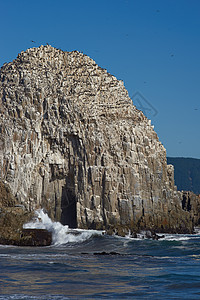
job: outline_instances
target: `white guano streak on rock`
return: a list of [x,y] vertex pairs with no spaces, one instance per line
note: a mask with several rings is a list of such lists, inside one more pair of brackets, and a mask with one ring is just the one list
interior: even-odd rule
[[[180,200],[175,191],[172,173],[166,163],[166,152],[153,129],[149,120],[139,111],[134,106],[122,82],[97,65],[91,58],[76,51],[72,52],[64,52],[49,46],[42,46],[38,48],[33,48],[19,54],[16,60],[3,66],[0,73],[1,92],[0,121],[1,135],[0,140],[1,180],[7,181],[13,193],[21,203],[31,210],[45,206],[51,217],[64,223],[70,223],[85,228],[106,228],[110,226],[124,226],[133,227],[137,224],[152,225],[169,224],[168,210],[171,205],[171,196],[180,208]],[[72,213],[76,213],[77,220],[72,220]],[[71,209],[76,202],[76,209]],[[164,190],[170,191],[164,194]]]

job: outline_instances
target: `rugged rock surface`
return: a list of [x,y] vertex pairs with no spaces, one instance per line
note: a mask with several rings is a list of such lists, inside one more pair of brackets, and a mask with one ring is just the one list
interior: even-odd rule
[[29,221],[33,216],[34,215],[30,212],[26,211],[23,205],[18,205],[17,201],[13,195],[12,194],[10,189],[7,185],[0,182],[0,244],[4,244],[19,245],[23,244],[22,238],[23,224]]
[[48,231],[45,229],[23,229],[22,232],[19,245],[22,246],[41,246],[47,246],[51,245],[52,241],[52,233]]
[[182,208],[186,211],[190,212],[190,215],[195,226],[200,227],[200,194],[198,195],[197,195],[192,192],[188,191],[183,191],[181,192],[182,202]]
[[97,65],[90,57],[78,52],[64,52],[49,46],[42,46],[38,48],[33,48],[19,54],[16,60],[3,66],[0,72],[0,160],[1,164],[0,179],[7,184],[16,198],[27,210],[32,211],[40,207],[45,207],[52,218],[72,227],[106,229],[110,232],[114,231],[122,235],[129,229],[133,231],[143,228],[154,229],[161,231],[182,232],[186,231],[191,232],[193,224],[188,212],[182,210],[181,198],[174,185],[173,166],[167,166],[165,149],[159,140],[149,120],[133,104],[122,82]]
[[23,225],[32,219],[35,215],[31,212],[28,212],[23,205],[18,204],[17,200],[12,194],[10,189],[7,185],[0,182],[0,244],[23,246],[46,246],[51,245],[52,241],[52,234],[44,229],[23,229]]

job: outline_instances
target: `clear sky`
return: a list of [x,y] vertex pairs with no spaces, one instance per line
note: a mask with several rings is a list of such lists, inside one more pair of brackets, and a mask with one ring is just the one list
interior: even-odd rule
[[142,109],[147,116],[151,119],[160,140],[167,150],[167,155],[172,156],[200,158],[200,0],[78,0],[74,1],[62,0],[0,0],[0,66],[16,58],[18,53],[31,47],[36,47],[46,43],[66,51],[79,50],[93,58],[98,65],[108,70],[108,72],[123,80],[131,98],[136,106]]

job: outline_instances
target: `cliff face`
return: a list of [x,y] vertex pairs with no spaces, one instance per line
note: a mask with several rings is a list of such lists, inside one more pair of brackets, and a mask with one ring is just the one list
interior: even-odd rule
[[190,212],[190,217],[191,217],[194,224],[194,225],[199,227],[200,225],[200,194],[197,195],[192,192],[188,191],[183,191],[180,193],[182,197],[182,208],[186,211]]
[[149,120],[139,111],[134,106],[122,82],[97,65],[91,58],[78,52],[64,52],[49,46],[42,46],[38,48],[33,48],[19,54],[16,60],[3,66],[0,72],[0,160],[1,164],[0,179],[8,184],[13,194],[21,204],[31,211],[44,206],[52,218],[60,221],[73,227],[121,230],[141,228],[154,228],[165,231],[191,230],[192,226],[188,213],[183,211],[181,207],[181,199],[174,186],[173,166],[167,166],[166,159],[166,152],[159,140]]

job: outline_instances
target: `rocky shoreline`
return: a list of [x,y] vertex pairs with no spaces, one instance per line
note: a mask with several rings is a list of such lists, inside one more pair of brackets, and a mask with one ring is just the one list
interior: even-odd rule
[[30,212],[26,210],[22,205],[20,205],[12,194],[9,186],[4,184],[0,181],[0,244],[4,245],[25,246],[47,246],[52,244],[52,238],[51,233],[46,230],[42,229],[24,229],[23,225],[31,220],[34,216],[34,212]]
[[98,229],[123,236],[129,233],[133,235],[141,230],[148,230],[152,232],[192,233],[194,227],[200,223],[199,206],[199,197],[188,192],[178,192],[174,183],[174,170],[172,165],[167,165],[166,151],[149,120],[135,107],[122,82],[97,65],[91,58],[77,51],[65,52],[47,45],[22,51],[14,61],[4,65],[0,71],[0,180],[4,190],[9,189],[10,200],[6,199],[3,190],[0,202],[0,236],[6,235],[3,229],[7,226],[7,235],[19,237],[23,235],[22,226],[38,208],[45,208],[50,218],[63,224],[68,224],[71,228]]
[[[0,244],[7,245],[37,247],[47,246],[51,245],[52,241],[52,233],[44,229],[24,229],[23,226],[26,223],[30,222],[34,217],[34,212],[29,212],[25,210],[23,206],[18,204],[16,199],[12,194],[9,187],[1,182],[0,183]],[[130,228],[122,226],[113,226],[113,224],[109,224],[111,225],[106,229],[105,234],[112,235],[118,235],[124,237],[128,235],[132,238],[137,238],[142,234],[144,238],[156,240],[163,238],[165,233],[170,233],[177,234],[175,233],[183,234],[194,233],[194,228],[180,228],[180,230],[170,228],[169,230],[161,229],[160,227],[156,228],[149,228],[146,226],[138,227],[131,231]],[[183,209],[187,209],[190,211],[190,215],[194,222],[193,221],[194,226],[199,226],[199,199],[200,195],[196,195],[191,192],[182,192],[183,198],[182,205]],[[161,232],[164,235],[160,235]]]

